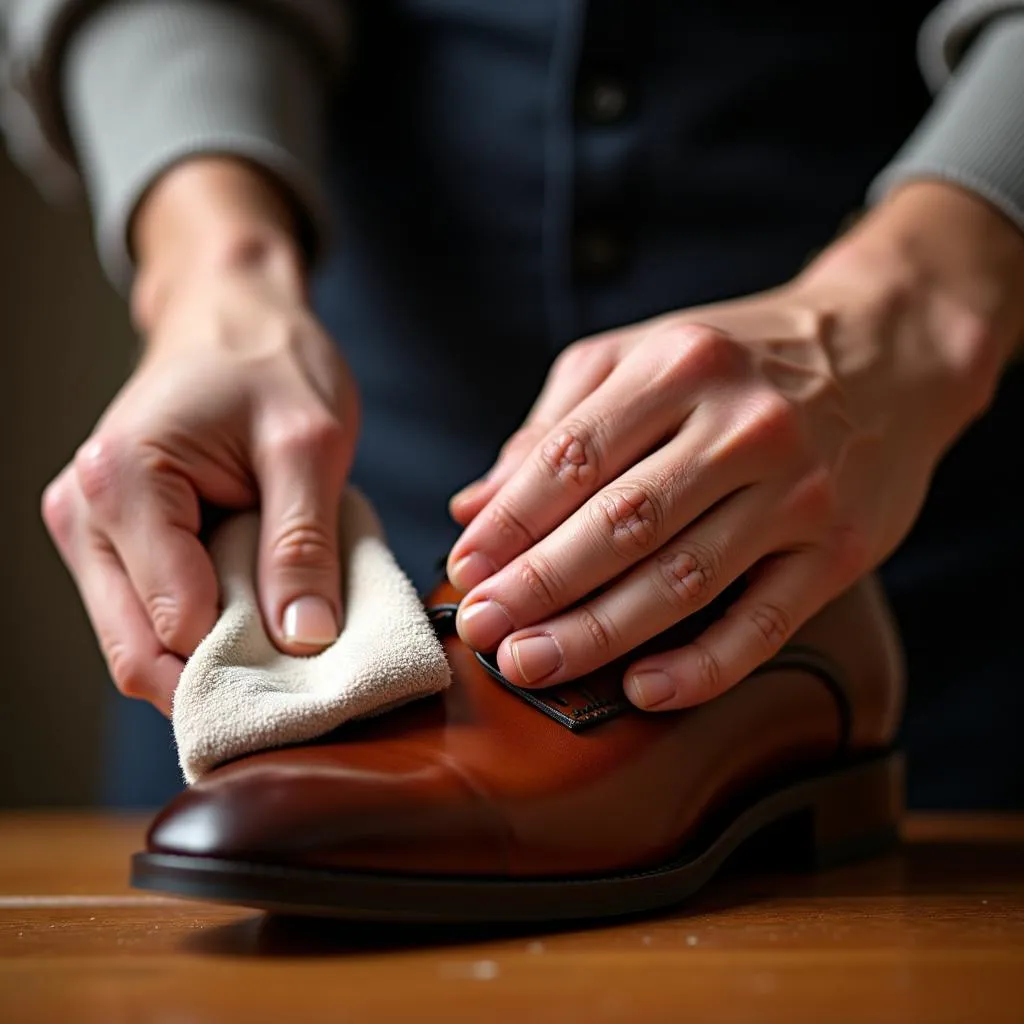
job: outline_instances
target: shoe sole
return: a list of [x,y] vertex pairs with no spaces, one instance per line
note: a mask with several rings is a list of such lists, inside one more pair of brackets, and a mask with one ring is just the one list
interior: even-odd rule
[[193,899],[244,906],[290,915],[414,923],[568,923],[647,913],[679,904],[702,888],[740,847],[748,848],[756,863],[790,868],[817,869],[877,854],[898,843],[903,791],[903,759],[891,750],[775,790],[734,813],[707,840],[694,842],[669,862],[637,871],[601,877],[522,878],[411,876],[289,867],[179,855],[139,853],[132,858],[132,886]]

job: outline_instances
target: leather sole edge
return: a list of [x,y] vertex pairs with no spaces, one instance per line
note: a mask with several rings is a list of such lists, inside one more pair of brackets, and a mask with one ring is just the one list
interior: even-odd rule
[[773,828],[785,862],[809,858],[809,866],[822,867],[879,853],[898,842],[903,786],[903,761],[901,753],[889,750],[774,791],[741,810],[704,846],[657,866],[605,877],[500,879],[471,877],[407,876],[296,868],[167,854],[139,853],[132,858],[131,883],[133,887],[187,898],[242,906],[295,916],[319,916],[368,921],[447,924],[583,922],[648,913],[680,904],[703,887],[731,855],[756,837]]

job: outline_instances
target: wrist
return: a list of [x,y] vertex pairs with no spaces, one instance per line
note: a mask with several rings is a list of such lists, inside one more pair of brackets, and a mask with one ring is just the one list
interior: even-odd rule
[[131,225],[130,238],[138,269],[131,298],[134,319],[143,332],[151,329],[169,298],[179,288],[197,280],[208,281],[220,275],[248,275],[262,279],[279,291],[305,298],[307,268],[297,236],[294,213],[280,189],[262,172],[236,159],[202,156],[174,166],[155,183],[139,205]]
[[928,367],[928,372],[944,379],[948,407],[956,432],[988,406],[1005,365],[1020,349],[1024,333],[1024,233],[988,203],[956,185],[922,180],[900,188],[821,255],[801,277],[800,282],[831,281],[855,303],[866,302],[876,311],[887,310],[890,317],[914,321],[914,329],[887,331],[896,346],[903,337],[909,346],[925,346],[928,352],[906,358]]

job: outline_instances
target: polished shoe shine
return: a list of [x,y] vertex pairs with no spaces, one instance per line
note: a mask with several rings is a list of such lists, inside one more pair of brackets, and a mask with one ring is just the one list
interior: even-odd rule
[[[767,827],[792,856],[827,862],[871,853],[894,840],[902,807],[902,762],[890,748],[903,702],[902,662],[894,628],[876,581],[869,577],[819,613],[777,657],[725,694],[696,708],[662,713],[639,712],[622,695],[623,660],[579,681],[544,690],[522,690],[502,678],[494,659],[469,649],[453,631],[454,610],[461,595],[446,582],[426,602],[442,638],[454,681],[446,691],[373,719],[349,724],[314,743],[256,753],[218,767],[170,803],[152,823],[146,851],[133,859],[133,883],[138,887],[297,914],[408,921],[572,921],[647,911],[676,903],[703,886],[730,853]],[[706,623],[714,608],[663,634],[640,652],[681,645]]]

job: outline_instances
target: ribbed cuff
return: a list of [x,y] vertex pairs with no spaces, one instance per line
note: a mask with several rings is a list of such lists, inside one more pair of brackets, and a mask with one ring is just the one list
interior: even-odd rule
[[1024,15],[1003,15],[982,31],[920,125],[890,164],[876,178],[869,188],[868,201],[875,204],[897,186],[914,179],[939,179],[957,183],[987,199],[1024,230]]
[[1024,0],[946,0],[935,8],[922,24],[918,40],[918,55],[921,71],[931,91],[936,93],[947,83],[967,49],[981,30],[1005,13],[1024,12]]
[[64,60],[62,90],[69,128],[94,209],[98,248],[107,273],[120,289],[126,290],[134,273],[127,233],[136,205],[153,181],[170,166],[195,154],[228,154],[243,157],[272,173],[293,196],[308,223],[312,257],[324,247],[329,230],[329,207],[321,176],[325,123],[326,83],[322,67],[307,45],[275,23],[238,7],[192,0],[118,0],[97,11],[73,35]]

